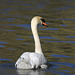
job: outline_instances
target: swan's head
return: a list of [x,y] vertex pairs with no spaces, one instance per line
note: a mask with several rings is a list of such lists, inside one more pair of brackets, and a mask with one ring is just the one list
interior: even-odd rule
[[45,26],[48,27],[48,26],[45,22],[45,21],[42,17],[38,16],[36,16],[32,18],[31,23],[31,24],[36,25],[40,24]]

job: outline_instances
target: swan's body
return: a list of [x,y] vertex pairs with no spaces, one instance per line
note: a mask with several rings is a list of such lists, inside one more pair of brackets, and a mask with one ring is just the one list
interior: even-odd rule
[[25,69],[32,69],[40,67],[43,68],[47,68],[47,64],[46,66],[47,61],[42,51],[42,50],[39,38],[37,30],[37,26],[38,24],[42,24],[46,26],[48,26],[44,23],[45,21],[46,20],[42,19],[42,17],[37,16],[35,17],[31,20],[31,27],[34,38],[35,44],[35,52],[26,52],[22,54],[15,64],[16,68]]

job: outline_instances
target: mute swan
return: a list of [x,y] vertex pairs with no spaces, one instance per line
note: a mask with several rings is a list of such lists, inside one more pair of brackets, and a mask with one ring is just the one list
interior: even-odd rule
[[35,68],[36,69],[40,67],[43,68],[47,68],[47,64],[46,66],[47,61],[42,51],[42,50],[39,38],[37,30],[37,25],[40,24],[46,26],[48,25],[46,24],[44,19],[43,18],[39,16],[36,16],[32,18],[34,19],[31,20],[31,27],[34,38],[35,46],[35,52],[24,52],[20,57],[15,64],[15,67],[21,69],[34,69]]

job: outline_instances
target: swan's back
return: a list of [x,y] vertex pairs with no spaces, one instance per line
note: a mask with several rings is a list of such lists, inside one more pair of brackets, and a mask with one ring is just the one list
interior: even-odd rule
[[43,54],[36,53],[32,52],[34,53],[30,52],[26,52],[24,53],[23,53],[17,61],[15,65],[17,68],[24,69],[30,69],[37,68],[46,63],[47,61]]

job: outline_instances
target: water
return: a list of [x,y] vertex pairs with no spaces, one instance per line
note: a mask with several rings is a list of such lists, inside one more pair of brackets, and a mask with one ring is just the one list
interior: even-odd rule
[[[0,3],[1,3],[0,6],[0,74],[3,75],[39,75],[75,75],[75,1],[73,0],[40,0],[42,1],[36,0],[1,0]],[[44,17],[48,26],[47,28],[42,26],[38,26],[38,29],[40,38],[42,45],[43,51],[50,65],[48,69],[44,69],[30,70],[17,70],[14,66],[14,65],[16,61],[23,52],[30,51],[30,52],[34,51],[34,44],[32,35],[30,27],[30,21],[33,16],[34,16],[37,15]]]

